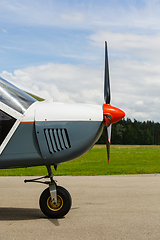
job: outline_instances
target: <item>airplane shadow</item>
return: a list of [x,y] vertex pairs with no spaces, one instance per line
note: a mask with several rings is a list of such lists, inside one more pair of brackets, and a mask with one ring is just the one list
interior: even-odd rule
[[[12,221],[29,220],[44,219],[48,219],[50,222],[56,226],[58,226],[60,225],[58,219],[54,219],[48,218],[42,213],[40,209],[26,208],[22,208],[4,207],[0,207],[0,221]],[[71,210],[75,210],[79,208],[71,208]],[[65,217],[60,218],[63,219],[65,219]]]
[[41,219],[46,217],[43,214],[40,209],[24,208],[20,208],[4,207],[0,207],[0,221],[9,221],[14,220],[12,221],[21,220],[28,220]]

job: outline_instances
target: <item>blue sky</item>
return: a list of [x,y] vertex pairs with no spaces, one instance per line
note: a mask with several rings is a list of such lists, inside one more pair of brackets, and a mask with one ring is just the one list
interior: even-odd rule
[[0,75],[18,85],[22,86],[26,89],[48,99],[54,99],[55,101],[76,102],[81,102],[97,104],[103,104],[104,41],[108,40],[110,70],[112,97],[112,104],[121,108],[126,112],[126,116],[132,119],[160,121],[160,114],[158,111],[160,103],[160,66],[160,0],[135,1],[137,0],[126,1],[114,0],[66,1],[48,0],[44,1],[40,0],[25,1],[19,0],[0,0]]

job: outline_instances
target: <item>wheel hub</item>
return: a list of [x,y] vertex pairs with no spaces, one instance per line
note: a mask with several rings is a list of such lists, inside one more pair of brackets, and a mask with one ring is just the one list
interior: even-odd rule
[[49,198],[47,200],[47,204],[48,208],[52,211],[59,211],[63,206],[63,200],[61,196],[57,195],[57,204],[56,205],[54,204],[53,203],[50,195]]

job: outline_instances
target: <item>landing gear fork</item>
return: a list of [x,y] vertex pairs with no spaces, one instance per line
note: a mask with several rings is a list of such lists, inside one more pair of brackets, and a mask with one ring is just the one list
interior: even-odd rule
[[53,179],[53,175],[52,171],[51,166],[47,166],[48,174],[50,178],[51,182],[49,184],[49,189],[51,197],[51,198],[53,205],[57,205],[57,187],[56,183]]
[[[45,166],[47,167],[48,175],[46,176],[34,179],[26,180],[23,182],[33,182],[47,184],[50,186],[44,190],[41,195],[39,201],[39,203],[41,210],[47,217],[52,218],[60,218],[67,214],[69,211],[71,207],[72,201],[71,197],[68,191],[64,188],[60,186],[57,186],[56,182],[53,179],[53,174],[51,168],[51,166]],[[50,178],[50,181],[38,181],[44,178]]]
[[[48,175],[43,177],[37,178],[36,179],[24,180],[25,183],[30,182],[34,182],[38,183],[47,184],[49,185],[49,190],[51,197],[52,202],[55,206],[57,203],[57,187],[56,183],[53,179],[53,174],[50,164],[49,166],[45,166],[47,167]],[[38,181],[44,178],[50,178],[50,182],[48,181],[42,182],[44,181]]]

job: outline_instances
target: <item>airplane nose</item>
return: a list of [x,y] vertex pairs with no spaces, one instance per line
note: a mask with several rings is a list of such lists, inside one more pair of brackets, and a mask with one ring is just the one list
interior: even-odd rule
[[111,118],[111,124],[115,123],[121,120],[121,119],[125,117],[125,115],[124,111],[121,110],[121,109],[114,107],[109,104],[103,104],[103,115],[104,117],[109,115]]

